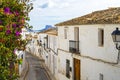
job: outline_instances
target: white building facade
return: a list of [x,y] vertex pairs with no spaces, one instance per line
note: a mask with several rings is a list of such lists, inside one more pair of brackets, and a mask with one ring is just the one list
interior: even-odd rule
[[57,32],[55,28],[53,28],[49,29],[44,31],[45,32],[39,33],[39,42],[40,40],[42,45],[41,46],[40,52],[39,52],[41,56],[42,56],[45,61],[46,66],[47,66],[53,75],[54,76],[57,78],[57,47],[58,49],[57,45],[58,41],[57,43],[58,39],[57,41]]
[[[56,25],[58,29],[58,80],[119,80],[120,78],[120,59],[118,54],[119,54],[112,39],[111,33],[116,29],[116,27],[120,28],[119,15],[119,13],[117,16],[117,14],[120,9],[120,8],[111,8],[113,9],[104,10],[96,12],[77,18],[64,22],[57,24]],[[114,14],[115,12],[116,14],[116,15]]]

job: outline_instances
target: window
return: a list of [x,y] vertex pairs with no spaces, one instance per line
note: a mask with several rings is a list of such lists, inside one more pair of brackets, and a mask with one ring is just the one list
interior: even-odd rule
[[99,80],[103,80],[103,74],[100,73],[99,76]]
[[104,44],[104,30],[102,29],[98,29],[98,44],[99,46],[103,46]]
[[46,46],[48,49],[48,34],[46,37]]
[[70,78],[70,60],[66,59],[66,77],[69,78]]
[[51,40],[52,42],[51,38],[52,37],[48,37],[49,48],[51,48]]
[[65,27],[64,30],[64,38],[67,39],[67,29],[69,28]]

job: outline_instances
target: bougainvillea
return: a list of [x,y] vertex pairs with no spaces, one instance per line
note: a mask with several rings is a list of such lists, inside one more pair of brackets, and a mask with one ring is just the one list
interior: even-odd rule
[[0,80],[14,80],[18,78],[18,72],[16,72],[15,68],[15,64],[18,62],[17,57],[14,53],[14,50],[17,49],[24,49],[25,45],[25,41],[21,39],[21,35],[20,33],[22,32],[22,28],[24,27],[28,27],[28,25],[27,26],[24,24],[28,24],[25,21],[25,20],[29,20],[28,13],[31,9],[33,7],[28,7],[29,3],[29,0],[0,0]]

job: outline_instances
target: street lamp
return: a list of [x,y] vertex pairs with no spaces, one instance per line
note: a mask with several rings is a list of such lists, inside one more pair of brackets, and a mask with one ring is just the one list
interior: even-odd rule
[[120,31],[117,27],[116,30],[113,31],[111,35],[112,35],[113,41],[116,45],[116,49],[118,50],[118,55],[116,64],[118,64],[120,60],[120,45],[117,44],[120,43]]
[[117,27],[116,30],[113,31],[111,35],[112,35],[113,41],[116,45],[116,49],[120,50],[120,45],[117,44],[120,42],[120,31]]

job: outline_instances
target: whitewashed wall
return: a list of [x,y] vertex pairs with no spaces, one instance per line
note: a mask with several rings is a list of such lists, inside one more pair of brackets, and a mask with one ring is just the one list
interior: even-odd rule
[[[61,49],[69,51],[69,40],[74,40],[74,27],[79,27],[79,37],[80,45],[79,43],[81,55],[88,56],[95,58],[104,60],[110,62],[116,62],[117,56],[118,51],[116,50],[114,42],[113,43],[111,35],[112,31],[116,29],[116,27],[119,27],[119,25],[80,25],[80,27],[78,26],[69,26],[68,29],[69,27],[68,34],[68,39],[64,39],[64,27],[57,27],[59,28],[58,33],[59,38],[58,36],[59,41],[58,46]],[[104,45],[103,47],[99,47],[98,44],[98,28],[103,28],[104,30]]]
[[[41,53],[38,54],[42,54],[41,55],[45,61],[46,64],[48,64],[48,53],[42,48],[44,47],[42,47],[41,48]],[[42,46],[43,46],[43,45],[45,42],[44,36],[45,38],[47,34],[41,33],[39,34],[38,35],[38,40],[40,41],[41,39],[42,43]]]
[[55,35],[48,35],[48,47],[51,49],[57,54],[58,43],[58,39],[56,38],[59,38]]
[[99,78],[100,74],[103,74],[103,80],[120,80],[120,66],[112,66],[108,64],[103,63],[88,59],[84,58],[82,58],[81,61],[81,80],[101,80]]
[[[65,61],[69,55],[69,59],[72,61],[73,57],[74,58],[77,58],[81,60],[81,80],[99,80],[99,73],[102,73],[104,77],[104,80],[119,80],[120,78],[120,66],[118,65],[112,66],[111,64],[105,63],[104,62],[116,63],[118,55],[118,51],[115,47],[115,45],[112,40],[111,34],[118,26],[120,29],[120,24],[110,24],[102,25],[104,24],[99,24],[97,25],[84,25],[68,26],[68,38],[66,39],[64,39],[64,27],[66,27],[67,26],[58,27],[58,48],[67,51],[69,51],[69,40],[74,40],[74,27],[79,27],[79,37],[80,45],[79,43],[80,49],[80,54],[79,56],[74,54],[72,55],[67,54],[64,52],[60,52],[59,50],[58,55],[59,59],[58,60],[58,64],[59,68],[58,67],[59,75],[59,79],[62,80],[67,80],[64,73],[65,69],[65,67],[62,67],[66,65],[65,62]],[[102,47],[98,46],[98,28],[100,28],[104,29],[104,46]],[[62,73],[61,74],[59,69],[62,69]],[[101,60],[103,61],[98,61],[96,60]],[[71,61],[72,64],[70,65],[73,65],[73,63]],[[60,78],[64,77],[63,78],[63,79]]]
[[[58,27],[58,48],[65,50],[67,50],[68,52],[69,48],[69,39],[65,39],[64,36],[64,27]],[[69,26],[68,29],[69,31]],[[68,35],[68,37],[69,37],[69,36]]]
[[26,39],[26,34],[30,34],[30,32],[28,32],[24,27],[22,30],[21,36],[22,34],[22,39]]
[[[71,57],[72,59],[71,53],[67,53],[63,51],[60,51],[63,50],[68,51],[69,49],[69,39],[67,38],[66,40],[64,37],[64,27],[58,27],[58,66],[57,64],[58,68],[58,75],[57,80],[72,80],[72,77],[70,79],[66,77],[66,59],[69,59],[70,61],[70,65],[72,65],[72,60]],[[68,35],[67,37],[69,37]],[[59,50],[60,48],[61,50]],[[70,74],[72,75],[72,73]],[[68,28],[69,30],[69,27]]]
[[[84,26],[85,25],[79,27],[80,33],[80,37],[79,35],[80,41],[80,47],[81,55],[90,56],[94,58],[100,59],[111,62],[116,62],[117,57],[118,53],[117,55],[117,50],[115,49],[115,45],[112,40],[111,34],[113,31],[113,30],[117,29],[115,28],[120,26],[118,25],[90,25]],[[103,28],[104,30],[104,46],[102,47],[98,46],[98,28]]]
[[72,70],[70,73],[70,78],[67,78],[66,75],[66,59],[70,60],[70,67],[74,66],[73,65],[73,61],[71,55],[71,53],[66,52],[59,50],[58,51],[58,78],[56,79],[61,80],[72,80]]
[[57,47],[58,49],[57,42],[58,44],[57,36],[55,35],[48,34],[48,50],[49,48],[48,53],[48,64],[47,65],[49,69],[55,77],[59,76],[56,74],[58,73],[57,68]]
[[[80,45],[81,55],[86,56],[88,56],[95,59],[101,59],[101,60],[113,63],[116,63],[117,62],[118,52],[116,48],[115,49],[115,45],[112,40],[111,33],[117,28],[115,27],[119,27],[120,29],[119,25],[115,25],[115,24],[113,25],[93,25],[81,26],[79,27],[80,33]],[[103,76],[104,80],[119,80],[120,78],[119,73],[120,75],[120,66],[118,67],[110,65],[112,64],[107,64],[103,62],[98,62],[100,61],[93,60],[82,58],[81,61],[82,59],[81,64],[82,62],[81,67],[82,65],[81,70],[82,70],[81,72],[81,76],[83,80],[99,80],[99,74],[102,73],[104,77]],[[104,30],[104,46],[102,47],[98,46],[98,28],[103,28]],[[94,65],[96,66],[93,66]]]

